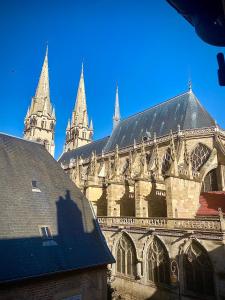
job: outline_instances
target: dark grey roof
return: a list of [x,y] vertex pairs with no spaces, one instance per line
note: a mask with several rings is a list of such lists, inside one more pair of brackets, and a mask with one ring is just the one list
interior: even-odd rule
[[171,130],[176,132],[179,124],[181,130],[199,128],[215,126],[215,121],[202,106],[192,91],[189,91],[173,98],[167,101],[157,105],[144,111],[129,117],[121,121],[114,129],[104,149],[106,153],[114,150],[117,144],[121,148],[123,148],[132,145],[135,139],[138,144],[144,136],[153,138],[155,132],[158,137],[168,134]]
[[[0,282],[15,280],[71,270],[81,269],[93,266],[104,265],[114,261],[100,230],[88,201],[65,173],[60,166],[42,146],[38,144],[2,134],[0,134],[0,208]],[[40,234],[39,225],[49,226],[53,237],[53,241],[44,241]],[[36,181],[40,192],[32,192],[32,180]],[[47,246],[50,242],[58,245]]]
[[69,163],[70,159],[75,159],[81,157],[84,159],[90,157],[93,151],[94,152],[98,155],[101,154],[103,149],[105,146],[109,138],[109,136],[106,137],[95,141],[86,145],[80,147],[76,149],[63,153],[63,155],[59,158],[59,162],[64,164]]

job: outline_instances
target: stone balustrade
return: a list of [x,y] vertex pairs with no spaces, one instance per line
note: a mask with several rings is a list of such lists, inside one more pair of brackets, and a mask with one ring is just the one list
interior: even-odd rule
[[116,226],[150,228],[174,229],[181,230],[188,230],[207,231],[222,232],[224,219],[218,218],[187,219],[181,218],[164,218],[160,217],[148,218],[124,217],[107,217],[101,216],[103,217],[98,217],[98,221],[101,226],[106,227]]

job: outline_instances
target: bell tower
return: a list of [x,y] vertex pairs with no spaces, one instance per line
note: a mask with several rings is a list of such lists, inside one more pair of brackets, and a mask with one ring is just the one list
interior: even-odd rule
[[85,89],[84,79],[83,64],[82,65],[81,73],[77,94],[76,101],[74,109],[72,113],[72,116],[71,123],[69,119],[68,124],[66,130],[66,140],[65,144],[64,149],[65,152],[70,150],[75,149],[91,142],[93,137],[93,123],[91,119],[90,123],[89,125],[87,110],[86,98]]
[[54,142],[54,133],[56,121],[55,112],[50,100],[49,78],[48,67],[48,47],[47,47],[45,56],[39,80],[35,95],[32,99],[30,108],[28,108],[24,123],[25,124],[24,133],[24,138],[28,140],[36,141],[42,143],[52,156],[54,156],[55,145]]

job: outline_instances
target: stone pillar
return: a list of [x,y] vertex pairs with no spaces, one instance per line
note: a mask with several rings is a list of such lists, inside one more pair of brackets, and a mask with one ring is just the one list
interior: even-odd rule
[[225,166],[223,165],[218,165],[217,172],[217,178],[218,186],[218,190],[225,191]]
[[199,207],[199,199],[201,187],[201,183],[193,180],[188,179],[184,179],[176,177],[169,177],[165,179],[166,192],[167,212],[167,218],[195,218],[197,211]]
[[86,186],[85,190],[85,194],[87,198],[91,203],[92,201],[92,205],[94,209],[96,216],[98,215],[102,215],[102,213],[100,213],[100,208],[98,202],[100,198],[101,198],[103,193],[103,189],[102,186],[91,184],[90,184]]
[[142,179],[137,179],[135,182],[135,216],[138,217],[148,217],[148,198],[147,198],[150,194],[152,187],[152,183],[146,180]]
[[123,196],[125,192],[125,187],[123,183],[111,182],[109,182],[107,189],[107,216],[112,217],[112,216],[119,217],[120,215],[120,201]]

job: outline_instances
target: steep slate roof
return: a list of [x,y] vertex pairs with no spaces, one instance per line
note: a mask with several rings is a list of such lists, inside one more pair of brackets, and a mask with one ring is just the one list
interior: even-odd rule
[[[60,166],[45,149],[42,145],[6,135],[0,133],[0,172],[1,176],[0,183],[0,263],[0,282],[15,280],[71,270],[81,269],[94,266],[105,265],[114,261],[100,230],[88,201],[65,173]],[[49,226],[54,240],[44,240],[40,233],[40,225]],[[31,183],[35,180],[40,191],[33,192]]]
[[73,150],[65,152],[59,159],[59,162],[64,164],[69,162],[71,158],[75,158],[74,159],[81,156],[83,158],[87,158],[91,156],[92,152],[94,152],[97,154],[95,155],[100,155],[107,142],[109,138],[109,136],[106,137],[98,140],[97,140]]
[[81,156],[85,158],[89,157],[93,151],[96,151],[96,155],[101,154],[102,150],[106,153],[109,152],[114,151],[117,144],[120,148],[124,148],[134,144],[134,140],[139,144],[144,136],[153,138],[155,132],[157,137],[160,137],[169,134],[171,129],[174,132],[178,130],[178,124],[181,130],[190,129],[209,127],[216,126],[215,121],[204,108],[191,90],[186,92],[141,112],[120,121],[117,126],[113,130],[111,136],[99,140],[65,153],[60,157],[59,161],[63,163],[69,163],[70,158],[75,158]]
[[122,148],[133,145],[135,139],[137,143],[141,142],[143,136],[145,136],[153,138],[155,132],[158,137],[168,134],[171,130],[176,132],[179,124],[181,130],[199,128],[215,126],[215,121],[202,106],[192,91],[189,91],[184,93],[146,110],[129,117],[123,120],[115,127],[109,140],[108,141],[104,151],[107,152],[113,151],[117,145]]

